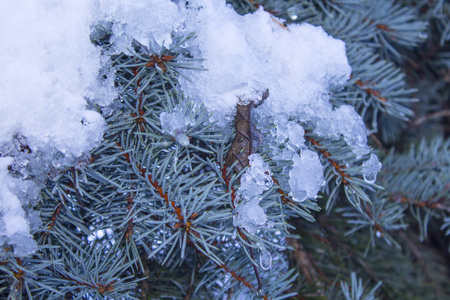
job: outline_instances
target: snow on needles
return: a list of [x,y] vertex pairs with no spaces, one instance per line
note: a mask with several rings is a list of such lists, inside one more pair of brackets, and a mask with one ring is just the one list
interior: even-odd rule
[[[334,139],[344,138],[358,159],[370,151],[367,144],[366,129],[362,119],[351,106],[345,105],[335,109],[329,102],[330,90],[343,85],[350,77],[351,70],[346,55],[345,43],[330,36],[321,28],[306,23],[300,24],[290,24],[287,28],[282,26],[268,13],[261,8],[254,13],[240,16],[225,1],[215,0],[212,1],[191,1],[191,10],[188,14],[186,26],[189,30],[195,31],[197,35],[191,48],[191,55],[205,59],[198,64],[207,71],[185,70],[179,82],[184,93],[196,99],[201,100],[219,124],[225,124],[231,120],[235,114],[237,103],[244,104],[253,101],[256,105],[263,91],[269,89],[269,96],[264,103],[255,109],[255,121],[259,128],[275,126],[275,132],[269,132],[275,145],[272,152],[272,157],[293,162],[293,166],[286,174],[293,199],[301,202],[309,198],[315,198],[319,190],[323,185],[323,168],[317,153],[305,149],[302,122],[312,127],[315,134]],[[256,202],[245,202],[246,211],[250,211],[250,205],[257,212]],[[282,154],[275,151],[278,146],[283,148]],[[263,223],[262,216],[259,221]]]
[[[90,36],[93,25],[113,23],[113,41],[117,52],[127,52],[133,39],[145,44],[160,47],[171,43],[171,31],[179,18],[177,5],[168,0],[162,1],[76,0],[51,0],[33,1],[18,0],[14,1],[0,1],[0,51],[0,149],[1,162],[0,199],[0,243],[15,245],[15,255],[25,255],[34,251],[36,246],[29,233],[35,223],[36,211],[23,211],[30,197],[21,197],[32,179],[41,187],[51,169],[74,166],[81,160],[102,140],[106,122],[100,114],[87,108],[87,101],[106,107],[117,95],[111,73],[108,80],[103,80],[101,68],[108,64],[108,60],[101,56],[100,49],[91,43]],[[6,168],[8,164],[13,171],[22,175],[22,180],[12,178]],[[4,225],[11,219],[15,220],[10,226],[16,226],[16,231]]]
[[[26,201],[35,196],[21,196],[31,177],[35,178],[36,188],[43,183],[50,169],[73,166],[102,140],[105,122],[101,115],[87,108],[87,102],[107,107],[116,95],[112,74],[107,82],[99,76],[108,61],[90,41],[92,26],[101,23],[111,25],[111,53],[130,52],[132,40],[138,42],[155,54],[173,45],[175,36],[196,32],[197,36],[184,50],[195,58],[201,58],[197,66],[208,71],[183,69],[178,81],[182,92],[205,105],[219,125],[229,124],[235,113],[236,102],[245,103],[258,100],[267,88],[270,95],[255,111],[259,120],[269,120],[278,127],[273,136],[279,145],[288,143],[284,153],[273,153],[293,163],[287,174],[294,200],[299,201],[315,197],[322,183],[323,171],[317,154],[305,149],[303,124],[309,124],[317,134],[337,139],[344,138],[358,158],[369,152],[364,122],[351,106],[342,106],[335,110],[329,102],[329,90],[344,84],[349,79],[351,70],[347,60],[344,42],[335,39],[325,33],[322,28],[306,24],[292,24],[286,29],[273,20],[272,16],[261,9],[254,13],[240,16],[222,0],[200,1],[181,1],[159,0],[140,1],[100,0],[51,0],[33,1],[0,1],[0,69],[0,177],[0,242],[13,243],[19,232],[29,244],[18,252],[27,254],[36,249],[28,232],[38,224],[30,219],[33,212],[22,211]],[[235,223],[244,226],[262,226],[267,220],[259,204],[260,196],[273,182],[266,177],[271,172],[257,154],[251,160],[251,168],[242,176],[241,196],[244,200],[238,208],[248,219],[235,219]],[[180,119],[178,124],[168,124],[179,117],[176,112],[161,114],[160,119],[164,132],[175,137],[180,144],[189,145],[185,132],[188,120]],[[12,212],[17,220],[29,219],[13,230],[6,228],[7,213]],[[12,178],[7,170],[8,164],[22,175],[22,179]],[[262,188],[257,191],[246,187],[247,179]],[[372,173],[379,168],[374,161],[368,169]]]

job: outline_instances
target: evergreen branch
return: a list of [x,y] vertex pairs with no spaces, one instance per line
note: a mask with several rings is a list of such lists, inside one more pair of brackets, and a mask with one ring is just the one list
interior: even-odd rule
[[372,49],[350,41],[347,46],[347,50],[349,62],[352,67],[352,79],[347,83],[345,92],[335,92],[332,97],[333,101],[340,103],[347,103],[353,105],[360,113],[367,123],[371,124],[374,129],[379,129],[380,124],[384,124],[380,118],[380,113],[385,114],[404,121],[409,119],[413,114],[412,110],[407,106],[418,100],[411,95],[417,90],[408,88],[405,81],[405,75],[403,71],[392,63],[382,59],[377,55],[372,53]]
[[[258,288],[256,288],[249,282],[243,277],[231,269],[225,264],[216,262],[215,260],[209,260],[212,262],[218,267],[223,270],[227,273],[231,275],[234,279],[242,284],[249,289],[255,292],[257,292],[262,289],[262,283],[260,278],[259,277],[259,273],[255,273],[257,274],[258,282]],[[210,259],[210,257],[204,253],[207,252],[203,249],[201,249],[201,246],[189,240],[189,244],[196,249],[199,254],[206,258]],[[265,300],[269,300],[269,298],[265,295],[261,295]],[[253,256],[253,251],[252,254]]]
[[59,215],[61,210],[63,206],[62,201],[58,202],[54,210],[54,212],[51,217],[51,220],[47,227],[47,229],[48,231],[44,232],[43,231],[43,235],[45,235],[49,233],[47,232],[52,230],[55,225],[56,220],[58,215]]
[[[167,193],[163,191],[163,189],[156,180],[154,180],[152,175],[147,172],[146,168],[139,164],[134,164],[131,160],[129,153],[124,153],[123,155],[129,164],[134,165],[139,172],[139,175],[147,181],[155,190],[158,195],[163,199],[167,206],[172,208],[176,215],[176,216],[183,226],[185,226],[189,233],[191,225],[190,221],[185,222],[185,221],[180,208],[176,204],[174,200],[170,199]],[[118,146],[121,152],[125,152],[122,147],[118,142]]]
[[427,36],[423,33],[427,29],[428,23],[422,21],[416,20],[414,8],[405,7],[391,0],[387,1],[375,1],[367,14],[367,16],[376,27],[377,35],[376,41],[384,46],[382,48],[386,55],[392,54],[396,59],[400,59],[401,55],[395,46],[409,47],[413,47],[417,46],[425,40]]

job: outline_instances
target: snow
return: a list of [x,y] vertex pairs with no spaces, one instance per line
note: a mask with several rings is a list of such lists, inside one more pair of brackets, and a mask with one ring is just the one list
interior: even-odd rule
[[308,198],[316,198],[318,192],[323,185],[324,180],[323,173],[323,167],[320,161],[318,154],[308,149],[301,150],[301,156],[295,155],[293,158],[293,166],[289,173],[289,183],[293,200],[300,202],[305,200]]
[[372,153],[369,159],[363,162],[362,167],[363,176],[364,180],[368,183],[374,183],[376,180],[378,172],[382,169],[382,165],[379,161],[377,155]]
[[118,52],[128,53],[133,39],[155,52],[159,52],[164,46],[167,47],[172,44],[172,37],[171,35],[172,29],[181,26],[184,19],[180,12],[183,9],[169,0],[126,1],[120,0],[100,0],[100,10],[103,15],[103,19],[113,23],[112,29],[113,35],[112,40]]
[[[351,106],[344,105],[336,109],[329,103],[329,91],[343,85],[350,77],[351,69],[346,56],[345,43],[330,36],[321,28],[306,23],[300,24],[290,24],[286,29],[275,22],[272,16],[261,8],[254,13],[241,16],[223,1],[213,0],[206,3],[202,1],[193,1],[186,22],[186,30],[196,31],[197,36],[190,48],[191,55],[205,59],[198,64],[208,71],[185,70],[179,80],[181,88],[185,94],[203,102],[219,125],[224,125],[234,117],[236,103],[244,104],[252,101],[257,105],[263,91],[269,89],[269,98],[254,111],[260,120],[270,117],[276,119],[291,118],[298,122],[312,124],[316,134],[337,139],[342,137],[349,145],[358,158],[370,152],[367,144],[366,129],[362,119]],[[301,147],[302,142],[300,125],[291,123],[284,134],[294,131],[299,133],[297,140],[290,137],[290,141],[297,148]],[[278,135],[281,140],[282,134],[279,130]]]
[[256,100],[265,89],[269,88],[270,96],[264,103],[275,112],[292,112],[304,105],[311,105],[322,99],[328,91],[331,82],[338,85],[344,83],[349,78],[351,69],[347,61],[344,42],[335,39],[325,33],[322,28],[307,24],[291,24],[288,31],[275,22],[270,14],[261,9],[254,13],[241,16],[223,1],[214,0],[207,3],[192,1],[202,6],[187,28],[196,32],[197,37],[194,41],[194,53],[206,60],[200,63],[208,72],[188,71],[184,72],[190,80],[181,78],[180,83],[185,93],[196,96],[203,101],[208,109],[229,117],[233,116],[237,100]]
[[183,146],[189,146],[189,139],[186,134],[186,130],[188,125],[192,125],[192,120],[188,117],[182,114],[182,113],[179,109],[175,109],[172,113],[162,112],[160,115],[160,121],[163,132],[170,135],[175,138],[178,143]]
[[[7,168],[13,161],[13,157],[0,157],[0,245],[2,246],[6,243],[14,246],[14,254],[17,256],[23,256],[35,252],[37,249],[37,245],[30,233],[30,226],[20,200],[12,191],[17,190],[22,186],[21,181],[10,176]],[[0,247],[0,255],[3,251],[4,247]]]
[[[0,151],[2,162],[2,183],[0,195],[2,219],[8,226],[1,231],[2,242],[8,241],[12,244],[22,245],[23,249],[17,248],[17,255],[30,253],[36,247],[30,239],[26,217],[33,214],[23,210],[27,199],[17,195],[29,184],[27,180],[19,181],[11,177],[5,170],[7,163],[24,178],[35,176],[37,182],[43,182],[52,166],[62,167],[74,165],[102,140],[105,122],[100,113],[86,109],[88,102],[106,105],[113,100],[114,90],[112,83],[106,85],[99,76],[101,58],[100,50],[93,45],[89,38],[91,27],[96,19],[96,7],[94,1],[60,1],[56,0],[34,1],[0,1],[0,49],[2,54],[0,60]],[[21,147],[14,146],[19,135],[27,143]],[[51,164],[56,157],[59,162]],[[23,146],[29,149],[25,154]]]

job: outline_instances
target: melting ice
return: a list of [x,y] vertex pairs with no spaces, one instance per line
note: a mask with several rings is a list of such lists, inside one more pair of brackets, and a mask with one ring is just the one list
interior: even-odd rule
[[364,161],[362,165],[362,171],[364,179],[367,183],[374,183],[376,180],[378,172],[382,169],[382,165],[379,161],[377,155],[372,153],[367,161]]

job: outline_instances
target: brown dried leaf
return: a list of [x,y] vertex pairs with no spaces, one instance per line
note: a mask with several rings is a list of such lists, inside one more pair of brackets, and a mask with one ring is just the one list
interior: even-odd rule
[[[236,163],[234,170],[238,173],[250,163],[248,158],[253,152],[254,154],[263,140],[263,136],[251,122],[251,114],[252,110],[255,106],[253,102],[248,103],[250,104],[244,105],[238,104],[235,119],[235,123],[236,135],[233,141],[230,149],[225,157],[225,161],[228,166],[230,166]],[[268,89],[262,94],[262,102],[270,95]]]

